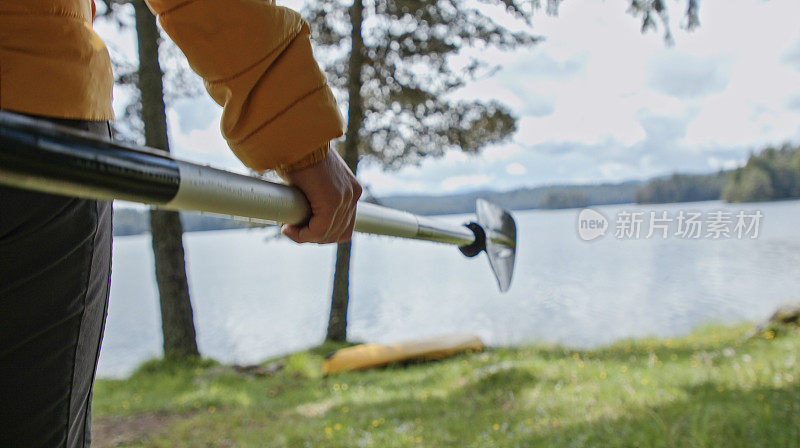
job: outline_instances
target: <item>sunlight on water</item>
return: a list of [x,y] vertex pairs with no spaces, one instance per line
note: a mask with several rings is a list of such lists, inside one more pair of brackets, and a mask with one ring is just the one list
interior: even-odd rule
[[[800,200],[759,204],[700,203],[646,206],[613,206],[596,208],[611,220],[621,209],[666,211],[673,215],[682,210],[759,210],[764,214],[758,239],[615,239],[613,221],[606,236],[587,243],[578,238],[576,223],[579,210],[515,212],[519,237],[515,278],[509,293],[500,295],[484,255],[467,260],[455,248],[437,244],[359,235],[355,241],[351,273],[350,340],[382,342],[449,333],[475,333],[490,345],[554,342],[577,347],[589,347],[628,337],[679,335],[703,323],[751,321],[765,318],[779,303],[799,299],[800,239],[795,235],[800,216]],[[192,233],[185,236],[190,283],[200,350],[204,355],[224,362],[251,363],[320,343],[326,330],[335,247],[325,246],[298,246],[284,239],[271,239],[274,229]],[[129,374],[142,360],[161,355],[160,321],[149,236],[134,236],[115,239],[110,307],[98,374],[107,377]],[[463,222],[466,217],[445,217],[448,221]]]

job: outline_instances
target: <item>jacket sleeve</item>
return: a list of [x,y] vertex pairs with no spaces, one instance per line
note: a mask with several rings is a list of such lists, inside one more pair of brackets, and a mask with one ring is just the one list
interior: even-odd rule
[[313,58],[308,24],[294,11],[275,5],[273,0],[146,0],[162,27],[183,51],[192,67],[204,80],[206,88],[214,100],[224,108],[221,123],[222,134],[238,158],[247,166],[256,170],[274,169],[290,171],[304,167],[324,157],[329,141],[342,135],[343,120],[324,74]]

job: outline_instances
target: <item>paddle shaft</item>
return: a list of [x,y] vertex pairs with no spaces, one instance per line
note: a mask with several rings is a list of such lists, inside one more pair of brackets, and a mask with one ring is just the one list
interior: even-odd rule
[[[61,127],[48,122],[0,111],[0,184],[48,193],[95,199],[117,199],[154,205],[165,209],[205,212],[282,223],[301,223],[310,217],[310,208],[304,195],[296,188],[173,158],[166,152],[99,139],[90,134]],[[357,232],[439,242],[466,247],[476,241],[476,233],[466,226],[443,223],[407,212],[359,201],[355,227]],[[486,235],[501,242],[504,238],[499,235]]]

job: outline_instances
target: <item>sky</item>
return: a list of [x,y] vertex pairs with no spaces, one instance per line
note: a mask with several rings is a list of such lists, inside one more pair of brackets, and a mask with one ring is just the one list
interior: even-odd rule
[[[599,183],[641,179],[678,172],[700,173],[734,168],[744,163],[750,153],[768,146],[800,142],[800,4],[795,0],[701,0],[700,27],[690,33],[680,27],[683,2],[670,1],[674,45],[666,45],[661,32],[640,33],[640,20],[626,13],[628,0],[564,0],[556,18],[539,13],[533,19],[531,32],[546,39],[536,46],[512,52],[484,52],[487,59],[501,67],[494,76],[471,83],[453,94],[454,98],[498,100],[509,106],[518,120],[518,131],[510,141],[485,148],[482,153],[471,157],[457,151],[395,171],[383,172],[378,166],[362,163],[357,177],[376,196],[403,194],[446,194],[488,189],[501,191],[524,187],[571,183]],[[168,113],[172,151],[181,158],[237,171],[245,171],[219,134],[220,107],[206,97],[175,101]],[[97,24],[98,33],[117,51],[136,49],[130,36],[120,36],[112,26]],[[124,102],[124,92],[116,92],[116,108]],[[497,12],[497,20],[520,27]],[[277,2],[297,8],[298,2]]]

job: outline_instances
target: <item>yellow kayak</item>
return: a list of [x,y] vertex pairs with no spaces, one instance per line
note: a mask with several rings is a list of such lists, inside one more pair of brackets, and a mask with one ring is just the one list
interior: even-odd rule
[[484,347],[483,342],[475,335],[446,335],[437,337],[389,344],[363,344],[339,350],[326,359],[323,365],[323,375],[340,372],[364,369],[405,361],[436,360],[446,358],[467,351],[481,351]]

